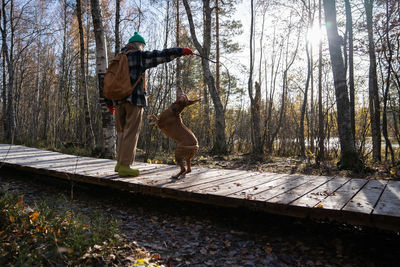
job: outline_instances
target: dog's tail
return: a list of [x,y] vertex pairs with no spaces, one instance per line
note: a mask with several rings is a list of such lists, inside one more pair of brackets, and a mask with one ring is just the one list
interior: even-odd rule
[[156,116],[154,115],[149,115],[146,117],[150,120],[153,120],[153,122],[151,122],[148,124],[153,126],[156,125],[158,126],[158,120]]

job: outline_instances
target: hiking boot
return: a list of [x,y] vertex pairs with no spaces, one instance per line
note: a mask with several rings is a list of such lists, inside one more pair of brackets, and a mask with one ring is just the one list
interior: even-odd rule
[[129,165],[120,165],[119,167],[118,174],[119,176],[124,177],[132,176],[135,177],[139,175],[139,170],[137,169],[131,169]]
[[114,172],[118,172],[120,167],[120,165],[118,161],[116,165],[115,164]]

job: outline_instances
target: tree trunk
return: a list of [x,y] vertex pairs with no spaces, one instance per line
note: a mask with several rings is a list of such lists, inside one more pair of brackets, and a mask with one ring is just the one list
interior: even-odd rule
[[84,97],[83,101],[84,101],[83,105],[85,120],[85,128],[84,126],[85,138],[86,139],[84,142],[85,144],[89,143],[91,148],[94,149],[95,147],[95,140],[94,133],[91,120],[90,111],[88,91],[86,79],[85,62],[85,55],[84,36],[82,18],[82,13],[81,0],[77,0],[77,15],[79,31],[80,43],[80,90]]
[[98,77],[98,81],[99,97],[101,109],[102,119],[103,139],[100,147],[105,157],[109,158],[113,158],[115,155],[115,150],[116,136],[115,132],[114,119],[112,114],[108,111],[103,93],[103,83],[104,77],[108,63],[107,62],[107,55],[106,42],[102,19],[101,12],[99,4],[99,0],[91,0],[92,13],[93,23],[96,45],[96,72]]
[[223,154],[227,153],[226,137],[225,132],[225,116],[223,106],[220,97],[219,93],[216,88],[215,83],[214,77],[211,72],[208,59],[210,55],[211,41],[211,13],[210,0],[203,0],[203,16],[204,20],[203,31],[203,45],[200,44],[197,37],[190,6],[189,5],[187,0],[183,0],[189,23],[191,35],[196,48],[199,52],[202,58],[201,62],[202,66],[204,79],[206,82],[214,105],[215,113],[215,139],[213,147],[213,152],[219,154]]
[[[387,62],[388,66],[387,71],[386,84],[384,89],[383,106],[382,131],[386,144],[386,148],[389,149],[391,155],[391,159],[392,165],[395,165],[395,161],[394,152],[388,135],[388,131],[387,126],[388,128],[387,117],[387,106],[388,98],[390,87],[392,63],[392,59],[393,55],[389,36],[389,25],[390,21],[389,6],[388,0],[386,0],[386,26],[385,30],[386,38],[386,42],[388,50]],[[386,153],[385,156],[386,158]]]
[[[319,42],[319,46],[318,79],[318,135],[319,143],[318,145],[319,149],[318,154],[316,160],[318,167],[320,164],[320,162],[324,160],[324,141],[325,137],[324,132],[324,120],[323,109],[322,88],[322,41],[320,38]],[[322,27],[322,23],[321,18],[322,14],[321,10],[322,8],[321,4],[321,0],[319,0],[319,24],[320,30]]]
[[308,92],[311,78],[311,62],[309,50],[309,43],[307,40],[305,50],[306,48],[307,62],[307,75],[306,82],[304,90],[304,95],[302,107],[301,106],[300,123],[299,131],[300,137],[300,149],[301,147],[300,156],[302,157],[306,157],[305,139],[304,130],[304,121],[307,105]]
[[116,7],[115,20],[115,55],[117,55],[119,53],[120,49],[120,35],[119,31],[120,21],[120,1],[122,0],[115,0]]
[[375,47],[373,33],[373,6],[374,0],[364,0],[366,15],[368,37],[369,53],[370,64],[369,69],[369,98],[370,118],[371,122],[372,142],[373,151],[372,152],[374,161],[381,161],[381,142],[380,119],[380,105],[378,89],[377,78],[376,62]]
[[351,127],[350,108],[347,89],[346,86],[345,73],[345,69],[341,50],[342,40],[338,33],[337,28],[336,11],[335,0],[323,0],[324,8],[330,56],[332,67],[334,81],[337,109],[337,119],[341,152],[339,166],[344,169],[353,169],[358,170],[362,167],[355,149],[354,140]]
[[[176,47],[180,47],[180,9],[179,0],[176,0],[176,41]],[[177,87],[180,87],[181,85],[181,62],[179,58],[177,58],[176,61],[176,83]]]
[[251,123],[252,123],[251,127],[252,153],[258,155],[262,155],[263,153],[262,139],[260,125],[261,117],[260,113],[261,101],[261,86],[257,81],[255,84],[255,92],[253,92],[253,80],[254,58],[254,13],[254,2],[255,1],[251,0],[251,13],[250,36],[250,70],[248,82],[248,91],[250,100],[251,108]]
[[219,23],[219,0],[215,0],[216,19],[216,23],[215,27],[216,33],[216,88],[219,93],[220,91],[220,42]]
[[348,59],[349,81],[350,104],[350,111],[352,130],[354,141],[356,140],[355,123],[355,96],[354,73],[354,56],[353,33],[352,13],[351,9],[350,2],[349,0],[345,0],[346,23],[346,29],[348,41]]
[[[14,58],[13,54],[14,50],[14,24],[13,20],[14,4],[13,0],[9,1],[10,5],[9,24],[10,22],[10,42],[8,42],[7,37],[7,19],[6,10],[7,3],[3,0],[2,1],[2,6],[3,26],[1,27],[2,41],[2,47],[3,55],[5,58],[7,67],[8,79],[6,86],[7,88],[7,99],[5,103],[6,105],[6,111],[3,115],[5,118],[4,122],[5,128],[5,139],[12,142],[14,138],[16,129],[15,115],[14,98]],[[7,45],[10,44],[10,47]]]
[[[7,129],[6,120],[6,114],[5,116],[7,109],[7,92],[6,75],[6,71],[3,71],[2,74],[2,89],[3,87],[2,94],[2,123],[3,137],[5,140],[5,134]],[[3,55],[2,62],[2,69],[5,70],[6,68],[6,61],[4,56]]]
[[39,121],[40,103],[40,101],[42,101],[40,94],[40,79],[41,81],[40,73],[40,69],[42,64],[41,59],[40,53],[41,47],[40,39],[38,40],[37,49],[37,54],[36,52],[37,60],[37,71],[36,75],[35,88],[34,95],[32,103],[32,108],[33,114],[37,115],[33,117],[32,121],[31,136],[31,140],[33,143],[37,141],[39,129],[38,130]]

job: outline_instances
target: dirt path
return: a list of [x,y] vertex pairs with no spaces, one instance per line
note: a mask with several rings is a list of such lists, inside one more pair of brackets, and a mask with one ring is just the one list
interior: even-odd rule
[[[82,185],[74,185],[71,192],[71,186],[57,180],[49,184],[52,179],[35,177],[22,173],[16,173],[11,170],[0,169],[0,185],[8,185],[11,190],[25,195],[25,202],[31,203],[45,199],[62,201],[72,203],[75,209],[83,213],[96,209],[112,215],[121,221],[121,231],[131,244],[161,254],[162,262],[167,266],[392,266],[400,261],[400,257],[396,247],[400,246],[400,239],[398,234],[367,229],[359,229],[345,225],[296,219],[246,211],[217,208],[204,205],[191,204],[124,193],[98,187]],[[73,194],[74,201],[68,201]]]

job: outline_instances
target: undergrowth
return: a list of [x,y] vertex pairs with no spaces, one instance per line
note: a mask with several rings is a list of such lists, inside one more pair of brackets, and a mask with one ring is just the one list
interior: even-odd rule
[[[77,213],[63,203],[42,201],[31,206],[24,203],[24,196],[13,193],[6,188],[0,188],[0,266],[18,266],[91,265],[123,265],[128,264],[136,266],[158,266],[145,252],[137,248],[130,247],[119,234],[118,222],[111,217],[105,215],[98,211],[94,211],[88,214]],[[125,260],[129,256],[129,261]]]

